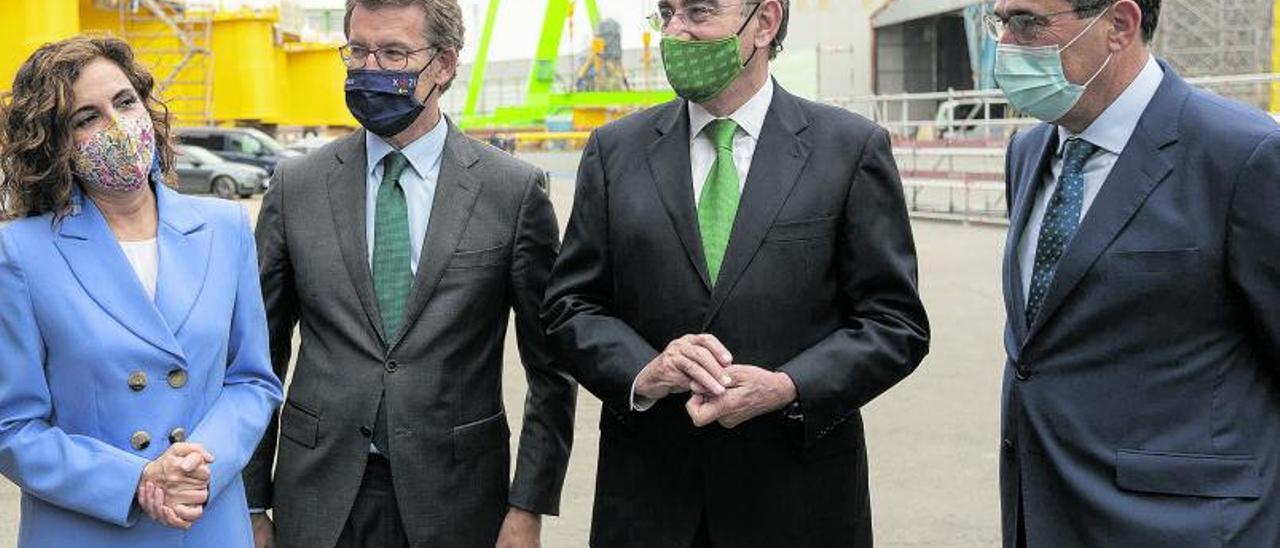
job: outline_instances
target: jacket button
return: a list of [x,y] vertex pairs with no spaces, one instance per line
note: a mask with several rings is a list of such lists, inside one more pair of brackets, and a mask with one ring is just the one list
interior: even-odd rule
[[168,384],[175,389],[179,389],[185,386],[188,381],[188,375],[186,371],[181,369],[172,369],[168,375]]
[[146,450],[150,445],[151,439],[149,434],[144,431],[137,431],[132,435],[130,440],[133,448],[138,451]]
[[133,371],[128,378],[128,385],[131,390],[136,392],[141,391],[147,386],[147,376],[145,372],[141,371]]
[[362,436],[366,438],[370,438],[372,434],[372,430],[367,426],[359,426],[359,430]]
[[1015,451],[1015,446],[1012,440],[1006,438],[1002,440],[1002,445],[1003,451],[1007,454],[1011,454]]
[[398,369],[398,363],[394,360],[388,360],[385,365],[385,370],[389,373],[395,373]]
[[1015,378],[1020,381],[1024,381],[1028,380],[1031,376],[1031,371],[1024,367],[1018,367],[1015,371]]
[[174,429],[169,433],[168,438],[170,444],[175,444],[185,442],[187,438],[187,434],[184,428],[179,427]]

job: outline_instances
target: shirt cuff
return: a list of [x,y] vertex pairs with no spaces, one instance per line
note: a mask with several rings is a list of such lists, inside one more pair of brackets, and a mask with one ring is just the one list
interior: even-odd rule
[[267,511],[263,508],[250,508],[249,511],[250,515],[265,514],[266,512]]
[[651,408],[656,402],[656,400],[651,399],[640,396],[636,393],[636,386],[638,379],[638,374],[636,378],[632,383],[630,391],[630,410],[638,412],[644,412]]

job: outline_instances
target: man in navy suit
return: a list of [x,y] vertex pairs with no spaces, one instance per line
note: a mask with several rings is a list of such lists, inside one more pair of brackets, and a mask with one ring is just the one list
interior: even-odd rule
[[999,0],[987,23],[1000,40],[996,77],[1014,107],[1048,122],[1013,138],[1006,167],[1012,218],[1004,262],[1007,363],[1003,391],[1001,486],[1005,546],[1280,546],[1280,267],[1280,127],[1261,112],[1193,88],[1150,53],[1149,44],[1157,24],[1160,0]]

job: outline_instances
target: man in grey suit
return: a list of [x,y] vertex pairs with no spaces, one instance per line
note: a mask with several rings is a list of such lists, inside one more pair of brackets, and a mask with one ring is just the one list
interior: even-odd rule
[[1280,547],[1280,252],[1280,126],[1260,111],[1189,86],[1148,48],[1158,23],[1160,0],[1000,0],[989,25],[1001,41],[996,76],[1013,106],[1046,122],[1017,136],[1010,145],[1007,176],[1013,212],[1003,269],[1007,322],[1000,473],[1004,542],[1006,547]]
[[[288,373],[293,329],[300,324],[301,345],[288,396],[279,420],[279,439],[271,430],[245,474],[250,507],[273,509],[274,525],[261,513],[254,517],[258,545],[306,548],[428,546],[469,547],[538,546],[541,514],[556,514],[570,450],[576,386],[556,369],[536,313],[558,248],[558,230],[541,171],[463,134],[439,113],[438,98],[455,76],[463,40],[462,19],[456,0],[350,0],[347,9],[348,44],[340,51],[348,69],[346,93],[348,107],[366,129],[277,168],[257,225],[261,280],[268,314],[273,365],[282,379]],[[510,480],[509,430],[501,390],[504,337],[512,310],[529,386],[514,481]],[[271,463],[279,450],[273,479]]]
[[917,290],[913,238],[887,131],[849,112],[795,98],[769,78],[769,61],[784,39],[789,2],[663,1],[652,19],[663,32],[663,57],[669,79],[681,98],[596,130],[582,158],[573,212],[548,293],[544,318],[578,381],[604,402],[591,545],[602,548],[775,547],[802,548],[872,546],[866,451],[859,409],[911,373],[927,352],[929,327]]

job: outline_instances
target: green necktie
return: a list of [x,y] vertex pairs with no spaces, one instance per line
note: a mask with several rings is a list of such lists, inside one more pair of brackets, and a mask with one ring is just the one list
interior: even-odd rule
[[400,152],[392,152],[383,159],[384,171],[376,199],[374,245],[372,266],[375,289],[385,334],[389,340],[394,338],[402,322],[405,303],[413,282],[411,263],[411,240],[409,232],[408,209],[403,190],[399,183],[400,177],[408,165],[407,159]]
[[716,147],[716,158],[702,189],[698,207],[698,220],[710,281],[715,285],[723,262],[740,199],[739,176],[733,157],[733,138],[739,126],[731,119],[716,119],[704,129]]

